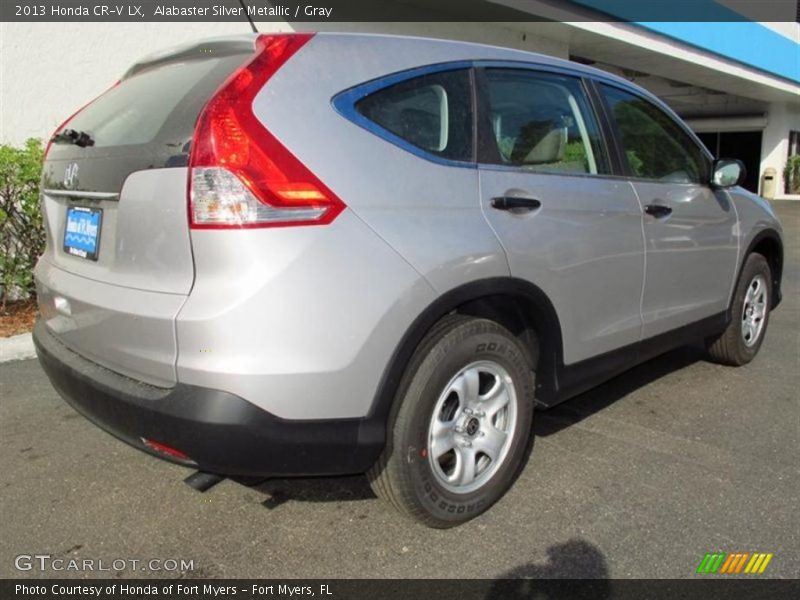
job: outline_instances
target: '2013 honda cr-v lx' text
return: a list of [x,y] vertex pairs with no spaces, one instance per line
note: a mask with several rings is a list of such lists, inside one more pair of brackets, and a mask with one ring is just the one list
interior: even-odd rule
[[466,521],[490,507],[510,486],[528,456],[534,410],[552,406],[672,347],[704,339],[712,359],[735,366],[750,362],[764,340],[770,311],[780,301],[782,230],[768,203],[738,186],[744,175],[741,162],[715,159],[668,106],[630,82],[585,66],[530,53],[457,42],[355,34],[284,34],[215,39],[166,51],[135,64],[120,81],[57,129],[46,152],[41,193],[48,244],[35,272],[41,315],[33,333],[41,362],[57,391],[88,419],[140,449],[211,474],[239,477],[367,473],[375,491],[407,515],[434,527],[447,527]]

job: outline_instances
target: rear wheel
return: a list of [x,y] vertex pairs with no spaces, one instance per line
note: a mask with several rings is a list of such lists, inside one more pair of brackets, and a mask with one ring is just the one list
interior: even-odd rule
[[765,336],[769,318],[769,312],[771,300],[772,282],[771,272],[767,261],[761,254],[753,253],[748,256],[743,267],[734,295],[731,307],[731,320],[725,331],[719,337],[708,340],[708,353],[713,360],[722,364],[740,366],[750,362],[758,352]]
[[511,333],[494,321],[451,315],[439,322],[425,338],[409,363],[400,386],[393,423],[384,453],[368,474],[374,491],[407,515],[429,526],[443,528],[460,524],[485,511],[504,494],[518,473],[530,443],[533,408],[534,375],[523,348]]

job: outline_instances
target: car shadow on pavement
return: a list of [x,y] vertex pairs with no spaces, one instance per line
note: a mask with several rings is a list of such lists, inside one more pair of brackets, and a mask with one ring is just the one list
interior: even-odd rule
[[619,400],[661,378],[705,359],[705,351],[699,346],[687,346],[672,351],[639,365],[601,385],[591,389],[551,409],[537,411],[535,421],[534,430],[535,436],[547,436],[558,432],[604,409]]
[[[603,554],[597,547],[585,540],[575,539],[549,547],[547,551],[548,559],[544,564],[529,563],[519,566],[503,574],[494,581],[486,596],[487,600],[508,600],[538,598],[584,597],[602,600],[611,596],[611,588],[607,564]],[[589,585],[582,584],[579,589],[584,596],[574,596],[577,586],[569,581],[575,579],[591,579],[596,581]]]
[[371,499],[376,497],[370,487],[366,477],[362,475],[350,476],[310,478],[269,479],[248,487],[268,496],[261,504],[268,509],[274,509],[290,501],[317,503],[318,502],[336,502]]

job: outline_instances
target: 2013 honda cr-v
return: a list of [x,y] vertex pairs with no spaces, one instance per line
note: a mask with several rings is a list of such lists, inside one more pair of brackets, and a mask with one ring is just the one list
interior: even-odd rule
[[658,98],[620,78],[570,62],[513,50],[447,41],[353,34],[287,34],[214,39],[156,55],[133,66],[120,81],[57,129],[46,153],[41,194],[49,243],[35,271],[41,314],[34,336],[41,362],[57,391],[80,412],[123,440],[148,452],[211,473],[238,477],[367,473],[376,493],[410,516],[434,527],[450,527],[480,514],[502,496],[520,470],[530,444],[534,409],[549,407],[666,350],[693,340],[705,339],[712,359],[736,366],[752,360],[764,339],[770,312],[780,300],[782,245],[780,226],[768,203],[737,186],[744,174],[739,161],[714,159],[690,130]]

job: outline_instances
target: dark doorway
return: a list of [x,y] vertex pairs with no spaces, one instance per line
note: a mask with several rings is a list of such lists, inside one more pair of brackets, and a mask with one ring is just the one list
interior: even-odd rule
[[713,132],[697,133],[700,139],[717,158],[733,158],[741,160],[746,167],[747,175],[742,187],[758,194],[761,154],[762,132],[758,131],[751,132]]

